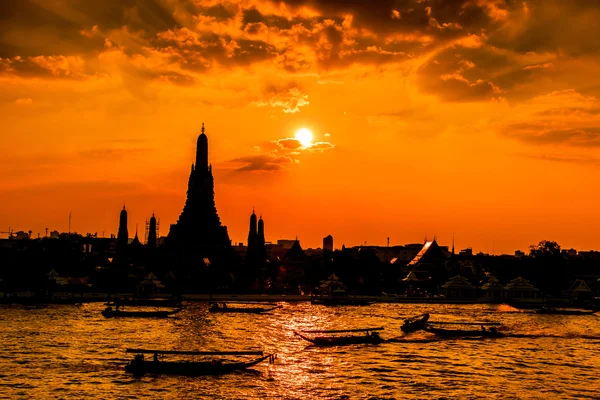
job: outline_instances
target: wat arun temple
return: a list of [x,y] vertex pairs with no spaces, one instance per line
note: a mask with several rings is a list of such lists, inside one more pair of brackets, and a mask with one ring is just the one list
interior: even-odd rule
[[214,180],[211,166],[208,161],[208,140],[203,123],[201,133],[198,138],[195,164],[192,164],[188,184],[187,196],[184,207],[177,222],[171,225],[166,243],[170,249],[188,260],[202,258],[220,258],[230,253],[232,249],[226,226],[222,225],[216,209],[214,194]]

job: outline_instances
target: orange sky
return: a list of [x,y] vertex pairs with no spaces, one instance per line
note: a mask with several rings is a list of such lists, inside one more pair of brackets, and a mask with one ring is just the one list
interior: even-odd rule
[[[361,244],[412,243],[437,234],[440,243],[449,245],[454,232],[457,248],[472,247],[475,251],[512,253],[544,239],[556,240],[565,248],[598,249],[600,137],[600,6],[589,0],[479,0],[333,1],[105,0],[99,3],[76,0],[8,0],[0,3],[0,168],[0,230],[67,231],[69,211],[73,214],[73,231],[116,233],[120,208],[125,201],[129,210],[131,235],[155,211],[161,222],[161,235],[166,235],[183,207],[188,176],[201,123],[205,121],[214,171],[217,208],[233,242],[245,241],[252,206],[265,218],[267,240],[299,237],[304,247],[320,247],[322,237],[332,233],[336,247]],[[313,130],[313,146],[304,148],[291,139],[300,127]]]

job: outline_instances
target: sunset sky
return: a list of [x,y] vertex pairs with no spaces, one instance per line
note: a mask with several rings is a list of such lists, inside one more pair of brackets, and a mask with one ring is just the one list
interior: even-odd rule
[[[361,244],[406,244],[437,236],[441,245],[450,245],[454,232],[457,249],[473,247],[474,251],[511,253],[547,238],[580,250],[600,249],[600,4],[591,0],[473,0],[337,1],[101,0],[0,0],[0,232],[12,228],[44,234],[44,229],[67,231],[70,211],[73,231],[117,233],[118,216],[124,202],[129,210],[129,233],[133,236],[137,221],[142,238],[145,219],[156,213],[164,236],[183,208],[189,172],[202,122],[206,125],[219,214],[234,242],[245,241],[252,207],[264,216],[267,240],[299,237],[304,248],[321,246],[322,237],[332,234],[336,248]],[[301,128],[312,131],[312,142],[294,139]]]

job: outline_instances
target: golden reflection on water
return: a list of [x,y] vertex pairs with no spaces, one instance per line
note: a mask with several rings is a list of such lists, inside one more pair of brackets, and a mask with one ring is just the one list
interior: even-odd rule
[[[515,313],[511,307],[499,305],[455,305],[379,304],[363,307],[331,307],[287,303],[270,314],[210,314],[205,303],[190,303],[177,317],[166,319],[105,319],[99,314],[104,306],[97,303],[79,306],[50,306],[46,308],[30,310],[17,306],[2,307],[0,315],[0,340],[4,347],[0,355],[0,392],[8,397],[47,398],[232,398],[370,398],[472,398],[476,397],[597,398],[600,388],[597,371],[600,366],[600,318],[595,316],[568,316]],[[129,347],[188,350],[237,350],[258,349],[278,354],[275,365],[264,362],[246,372],[214,377],[145,376],[139,379],[125,373],[122,369],[130,357],[124,350]],[[429,312],[433,321],[499,321],[510,336],[503,338],[441,340],[425,331],[403,336],[399,328],[403,317]],[[383,326],[382,338],[399,338],[393,343],[322,348],[313,346],[293,334],[295,330],[336,329]]]

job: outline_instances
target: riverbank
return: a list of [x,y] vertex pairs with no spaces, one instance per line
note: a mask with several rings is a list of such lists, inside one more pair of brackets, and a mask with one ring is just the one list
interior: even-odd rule
[[[544,305],[565,306],[569,305],[569,299],[563,298],[549,298],[511,299],[474,298],[417,297],[382,296],[357,296],[358,299],[379,303],[437,304],[491,304],[508,303],[518,308],[539,308]],[[97,292],[83,293],[53,293],[51,298],[44,298],[36,297],[34,292],[6,293],[0,292],[0,304],[67,304],[114,301],[117,297],[134,297],[135,293],[101,293]],[[185,294],[181,296],[185,301],[194,302],[268,302],[272,303],[283,302],[308,302],[312,299],[310,295],[253,294]],[[159,299],[167,299],[172,298],[172,294],[164,294],[154,298]]]

